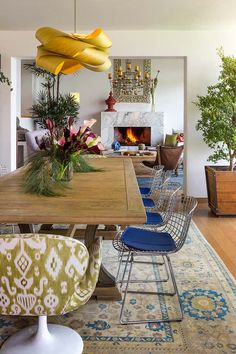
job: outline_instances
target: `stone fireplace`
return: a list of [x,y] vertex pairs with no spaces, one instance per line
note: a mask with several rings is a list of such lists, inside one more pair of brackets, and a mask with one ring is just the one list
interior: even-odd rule
[[101,112],[101,133],[102,143],[104,144],[105,148],[110,149],[113,141],[119,141],[122,146],[136,146],[141,143],[143,143],[147,146],[155,146],[159,143],[163,143],[164,133],[164,114],[161,112]]

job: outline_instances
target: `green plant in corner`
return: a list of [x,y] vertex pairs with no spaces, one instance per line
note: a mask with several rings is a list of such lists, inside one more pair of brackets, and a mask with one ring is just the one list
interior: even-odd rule
[[43,79],[44,81],[40,83],[43,89],[38,93],[36,101],[32,106],[30,111],[31,111],[33,119],[43,128],[45,128],[45,120],[49,118],[53,119],[55,123],[58,128],[63,127],[67,124],[68,117],[77,118],[79,113],[79,107],[78,103],[75,99],[72,94],[60,94],[60,83],[62,74],[56,75],[36,66],[36,64],[24,64],[25,68],[30,70],[34,75]]
[[196,129],[202,132],[204,142],[214,151],[209,157],[208,160],[215,163],[221,159],[229,161],[229,170],[233,171],[236,165],[236,58],[233,56],[225,56],[222,48],[217,51],[221,60],[221,69],[218,81],[218,83],[207,88],[207,94],[204,96],[197,96],[198,100],[195,104],[199,109],[201,113],[201,117],[197,123]]

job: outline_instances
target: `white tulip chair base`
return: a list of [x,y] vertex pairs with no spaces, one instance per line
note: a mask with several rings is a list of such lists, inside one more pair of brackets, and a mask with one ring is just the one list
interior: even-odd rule
[[0,354],[73,354],[81,354],[83,351],[83,342],[81,336],[76,332],[70,328],[64,326],[53,324],[47,325],[47,316],[40,316],[38,326],[31,326],[19,331],[6,340],[3,344],[0,350]]

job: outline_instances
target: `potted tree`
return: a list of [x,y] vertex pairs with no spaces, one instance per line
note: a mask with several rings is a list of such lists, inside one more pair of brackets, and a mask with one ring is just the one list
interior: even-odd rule
[[196,128],[201,131],[205,142],[212,150],[212,154],[207,159],[215,163],[221,160],[227,161],[227,166],[205,166],[208,197],[208,204],[212,211],[216,215],[236,215],[236,58],[232,56],[225,56],[223,50],[219,48],[218,53],[221,59],[221,68],[218,83],[207,88],[207,94],[204,96],[197,96],[198,100],[195,102],[201,113],[201,118],[198,120]]

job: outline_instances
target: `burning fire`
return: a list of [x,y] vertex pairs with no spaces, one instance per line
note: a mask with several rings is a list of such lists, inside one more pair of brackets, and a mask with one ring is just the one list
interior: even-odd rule
[[127,134],[127,138],[130,142],[134,143],[137,142],[137,139],[133,133],[131,128],[128,128],[126,134]]

